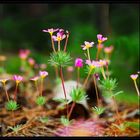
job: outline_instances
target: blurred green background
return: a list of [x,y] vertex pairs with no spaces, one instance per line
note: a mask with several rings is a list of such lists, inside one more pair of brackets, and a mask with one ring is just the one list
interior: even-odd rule
[[[112,57],[112,62],[110,67],[113,73],[113,76],[117,78],[119,83],[119,87],[129,91],[135,91],[133,84],[133,82],[130,78],[130,74],[135,73],[139,70],[139,5],[137,4],[0,4],[0,55],[4,55],[8,56],[8,58],[4,65],[7,72],[10,73],[19,73],[19,62],[18,53],[20,48],[26,48],[31,49],[32,53],[32,57],[39,63],[47,63],[49,56],[50,52],[52,51],[50,43],[50,37],[47,33],[43,33],[41,29],[56,28],[62,28],[70,31],[70,35],[68,45],[68,50],[73,57],[73,61],[77,57],[81,57],[85,58],[82,51],[81,46],[85,40],[97,42],[96,34],[100,33],[109,38],[105,43],[105,47],[106,46],[114,45],[114,51]],[[95,57],[95,52],[91,53],[93,59]],[[53,75],[53,71],[49,70],[48,69],[49,73]]]

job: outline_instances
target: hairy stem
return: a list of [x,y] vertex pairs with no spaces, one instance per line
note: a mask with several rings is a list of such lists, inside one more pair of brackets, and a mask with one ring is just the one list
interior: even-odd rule
[[60,65],[60,76],[63,90],[65,98],[66,104],[67,114],[67,118],[68,116],[68,105],[67,101],[66,92],[65,88],[63,75],[62,68]]
[[71,114],[76,103],[74,102],[73,102],[69,112],[68,115],[68,120],[70,118]]

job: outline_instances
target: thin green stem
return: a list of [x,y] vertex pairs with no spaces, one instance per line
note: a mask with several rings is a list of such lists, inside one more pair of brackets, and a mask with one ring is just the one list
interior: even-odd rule
[[92,71],[92,69],[90,69],[88,74],[84,82],[83,87],[85,87],[89,78],[90,75]]
[[56,66],[54,66],[55,70],[56,78],[58,77],[58,67]]
[[120,117],[117,104],[114,96],[112,96],[112,99],[114,103],[116,112],[117,119],[120,125]]
[[5,82],[2,84],[4,85],[4,89],[6,94],[7,99],[9,102],[9,97],[8,93],[6,89]]
[[58,51],[60,51],[60,41],[58,41]]
[[87,48],[87,55],[89,60],[91,60],[90,55],[89,48]]
[[101,71],[104,78],[106,81],[106,77],[103,66],[102,65]]
[[77,71],[77,89],[79,84],[80,78],[80,68],[78,66]]
[[38,93],[38,97],[39,95],[39,89],[37,83],[37,81],[35,81],[35,86]]
[[56,53],[56,50],[55,49],[53,39],[51,34],[51,38],[52,48],[55,53]]
[[93,79],[95,87],[96,94],[97,100],[97,104],[99,108],[100,105],[99,96],[97,86],[96,80],[94,76],[93,75]]
[[66,52],[67,45],[69,36],[67,35],[64,48],[64,52]]
[[108,64],[106,67],[107,72],[107,76],[109,80],[109,73]]
[[134,82],[134,83],[138,96],[140,96],[139,90],[135,79]]

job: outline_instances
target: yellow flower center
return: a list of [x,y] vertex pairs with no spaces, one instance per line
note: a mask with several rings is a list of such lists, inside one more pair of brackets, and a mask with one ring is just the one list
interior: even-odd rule
[[57,41],[61,41],[61,37],[59,35],[57,38]]
[[49,31],[49,32],[52,37],[53,32]]
[[91,47],[91,45],[86,45],[85,48],[87,49]]
[[92,65],[91,64],[90,69],[94,69],[95,67],[96,66]]
[[100,40],[98,40],[98,43],[101,44],[103,42]]

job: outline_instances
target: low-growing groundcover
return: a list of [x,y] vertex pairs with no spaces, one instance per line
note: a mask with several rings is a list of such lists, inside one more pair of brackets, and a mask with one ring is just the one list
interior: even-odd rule
[[[83,56],[82,58],[77,55],[77,59],[72,58],[70,53],[67,52],[67,46],[70,34],[69,31],[62,29],[55,29],[54,28],[41,30],[45,33],[49,33],[53,52],[50,55],[50,57],[46,63],[51,67],[55,76],[55,80],[49,76],[46,64],[39,65],[30,55],[31,51],[27,49],[21,49],[19,53],[20,70],[20,74],[15,73],[14,75],[5,72],[2,64],[1,67],[3,70],[0,76],[0,88],[1,92],[0,97],[0,135],[5,137],[8,136],[94,136],[98,137],[105,136],[107,137],[112,136],[139,136],[139,92],[137,81],[139,75],[139,71],[129,76],[135,89],[136,93],[131,95],[119,88],[117,79],[111,75],[113,70],[109,68],[112,62],[111,57],[115,49],[112,45],[108,46],[104,46],[105,41],[109,40],[109,37],[105,37],[101,34],[97,34],[97,41],[84,41],[83,45],[75,46],[83,50]],[[93,49],[96,50],[96,54],[94,58],[91,57]],[[71,79],[71,74],[76,75],[74,80]],[[80,75],[84,70],[85,78]],[[66,78],[66,73],[70,76]],[[57,98],[54,96],[57,94]]]

